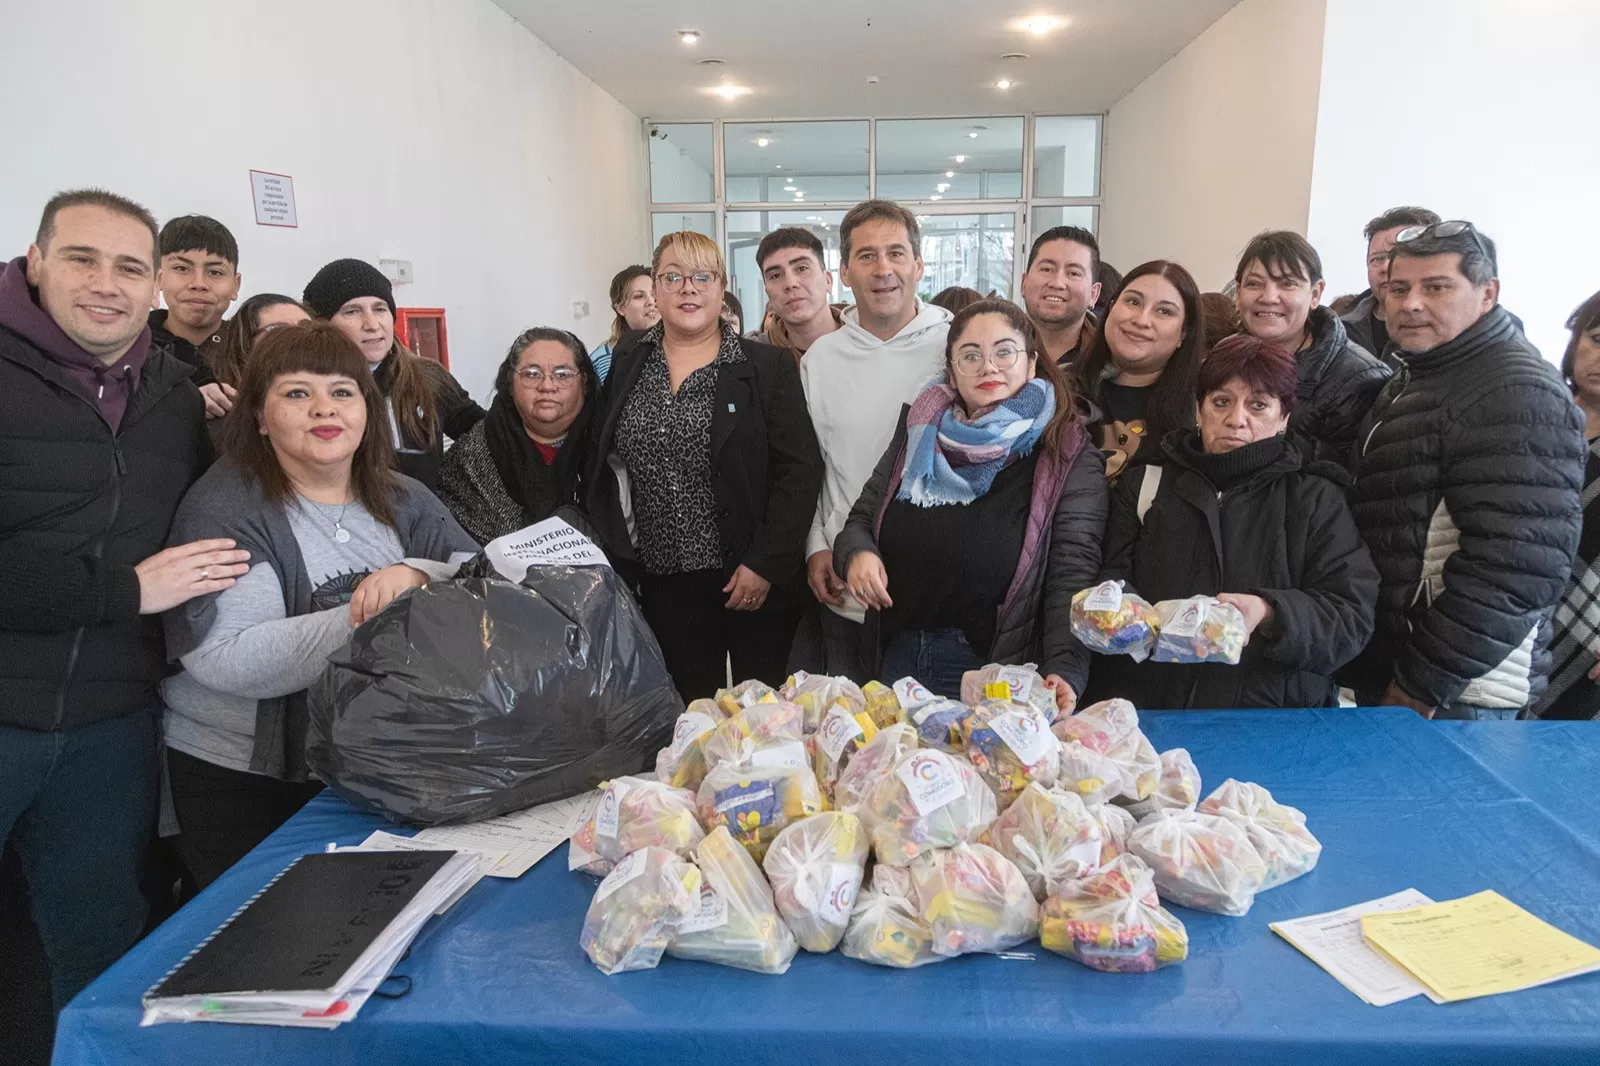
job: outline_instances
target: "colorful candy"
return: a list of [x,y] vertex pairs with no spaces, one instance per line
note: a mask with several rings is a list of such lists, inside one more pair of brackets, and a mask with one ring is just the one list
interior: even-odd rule
[[813,771],[803,763],[798,766],[753,767],[734,763],[722,763],[708,774],[698,792],[697,805],[702,824],[710,834],[719,826],[725,826],[736,840],[746,848],[758,863],[763,857],[769,844],[785,826],[823,810],[823,804]]
[[1060,743],[1051,732],[1049,720],[1028,704],[1005,699],[987,699],[971,709],[961,725],[966,755],[997,795],[1000,806],[1005,807],[1032,781],[1049,787],[1056,783],[1060,770]]
[[1069,615],[1071,632],[1086,648],[1104,654],[1127,654],[1140,663],[1148,657],[1155,643],[1159,625],[1157,611],[1149,602],[1134,594],[1124,593],[1122,581],[1108,581],[1096,586],[1082,590],[1073,596]]
[[859,813],[869,830],[878,862],[892,866],[905,866],[923,852],[975,840],[993,822],[998,812],[993,792],[967,759],[930,749],[917,749],[904,754],[873,788]]
[[1042,947],[1101,971],[1119,973],[1149,972],[1187,959],[1188,935],[1181,921],[1160,905],[1150,868],[1133,855],[1122,855],[1106,868],[1084,878],[1063,883],[1043,905],[1040,932]]
[[852,714],[866,710],[866,697],[860,687],[846,677],[808,674],[802,671],[791,676],[779,693],[782,698],[798,705],[803,713],[804,730],[807,734],[817,732],[827,711],[842,700]]
[[1162,601],[1155,605],[1161,625],[1152,654],[1153,661],[1176,663],[1216,662],[1237,665],[1248,638],[1248,632],[1243,615],[1236,607],[1209,596],[1198,596],[1185,599]]
[[1200,812],[1225,816],[1240,825],[1267,867],[1260,892],[1275,887],[1309,872],[1316,866],[1323,847],[1306,826],[1305,814],[1293,807],[1277,803],[1267,789],[1257,784],[1238,781],[1230,777],[1199,805]]
[[684,855],[706,835],[697,818],[695,794],[650,779],[627,776],[606,783],[593,816],[576,831],[571,839],[569,849],[569,869],[605,876],[626,854],[651,845]]
[[1101,867],[1107,866],[1118,856],[1126,853],[1128,839],[1137,827],[1137,821],[1125,808],[1109,803],[1087,805],[1088,816],[1100,826],[1102,837]]
[[878,726],[865,711],[852,714],[845,702],[839,701],[826,713],[818,731],[807,737],[806,743],[811,753],[814,770],[825,804],[835,805],[835,786],[844,770],[856,754],[878,734]]
[[918,747],[917,731],[910,724],[901,723],[880,730],[871,740],[852,755],[834,784],[833,805],[839,810],[857,812],[880,780],[891,772],[895,763],[904,755]]
[[1174,748],[1160,754],[1161,773],[1156,789],[1147,799],[1127,803],[1127,808],[1136,819],[1143,819],[1158,810],[1194,810],[1199,799],[1202,787],[1200,775],[1189,752],[1182,748]]
[[788,826],[772,841],[762,865],[770,880],[777,908],[805,950],[824,954],[837,946],[847,929],[862,879],[869,846],[866,830],[856,814],[824,812]]
[[1057,883],[1084,877],[1100,867],[1104,839],[1100,823],[1093,818],[1077,794],[1044,787],[1035,782],[1030,783],[979,839],[994,848],[1019,867],[1036,899],[1043,901]]
[[861,894],[852,910],[849,925],[840,945],[841,952],[845,955],[869,963],[900,968],[912,968],[941,960],[943,956],[933,952],[933,930],[922,917],[913,897],[914,891],[909,872],[904,868],[879,865],[874,867],[870,889]]
[[[969,706],[974,706],[988,698],[1006,699],[1030,705],[1049,723],[1054,721],[1058,713],[1054,691],[1048,688],[1032,663],[1020,664],[989,664],[977,670],[964,672],[961,685],[961,700]],[[991,685],[1004,684],[1006,691],[991,690]]]
[[1038,932],[1039,908],[1021,872],[1008,858],[984,844],[960,844],[923,853],[911,865],[911,875],[921,915],[933,932],[933,952],[950,957],[975,952],[1001,952],[1031,939]]
[[628,854],[600,884],[586,913],[579,944],[597,968],[608,975],[626,971],[655,968],[684,917],[696,909],[701,883],[701,871],[669,849],[647,847]]
[[1089,804],[1119,797],[1131,801],[1146,799],[1155,791],[1161,772],[1161,761],[1153,746],[1139,729],[1136,709],[1127,700],[1113,699],[1092,705],[1072,715],[1058,719],[1052,731],[1063,743],[1060,782],[1064,788],[1077,792]]
[[785,973],[798,948],[794,935],[777,913],[771,889],[757,864],[724,826],[719,826],[696,847],[694,859],[703,877],[698,908],[681,922],[666,951],[673,957],[705,961],[766,974]]

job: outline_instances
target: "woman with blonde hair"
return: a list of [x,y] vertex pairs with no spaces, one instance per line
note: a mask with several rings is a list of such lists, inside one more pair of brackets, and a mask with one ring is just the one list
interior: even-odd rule
[[823,466],[795,364],[786,351],[745,338],[721,318],[727,267],[714,241],[688,230],[663,237],[651,260],[652,291],[661,320],[640,336],[626,338],[615,352],[587,485],[588,512],[614,565],[637,583],[640,600],[678,689],[686,699],[708,696],[726,683],[729,656],[734,676],[780,683],[805,596],[805,541],[821,489]]

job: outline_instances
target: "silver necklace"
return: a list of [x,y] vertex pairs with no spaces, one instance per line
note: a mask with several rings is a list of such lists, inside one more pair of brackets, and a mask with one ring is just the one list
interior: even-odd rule
[[[334,529],[332,539],[336,542],[342,544],[349,542],[351,535],[349,531],[343,528],[342,519],[349,506],[348,500],[340,509],[338,515],[331,519]],[[301,497],[309,503],[322,515],[324,519],[328,519],[327,512],[323,510],[322,505],[305,497]]]

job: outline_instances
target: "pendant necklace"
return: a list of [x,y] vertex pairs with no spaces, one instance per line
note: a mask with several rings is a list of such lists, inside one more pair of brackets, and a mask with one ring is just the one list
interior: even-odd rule
[[[332,538],[336,543],[343,544],[348,543],[351,538],[350,532],[342,527],[342,519],[349,505],[347,501],[340,509],[338,515],[332,518],[334,530]],[[306,498],[326,520],[328,516],[321,504]]]

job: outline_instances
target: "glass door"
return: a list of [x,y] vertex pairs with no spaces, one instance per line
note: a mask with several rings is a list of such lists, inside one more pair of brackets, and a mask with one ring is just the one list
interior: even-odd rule
[[970,287],[985,296],[992,295],[1014,300],[1026,251],[1018,247],[1019,235],[1025,232],[1022,206],[988,207],[920,203],[907,205],[916,213],[921,229],[924,277],[918,291],[924,302],[950,286]]

